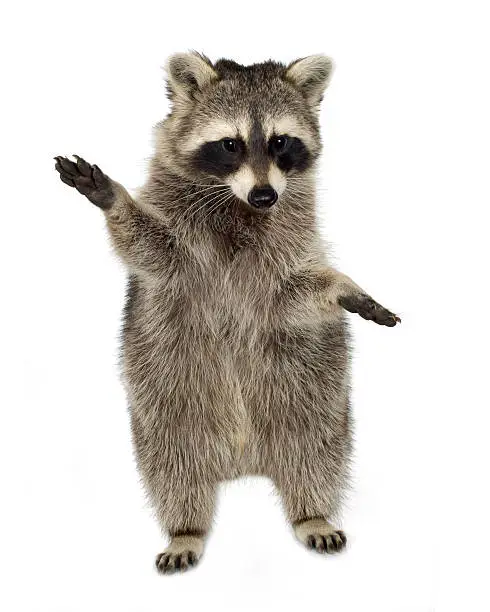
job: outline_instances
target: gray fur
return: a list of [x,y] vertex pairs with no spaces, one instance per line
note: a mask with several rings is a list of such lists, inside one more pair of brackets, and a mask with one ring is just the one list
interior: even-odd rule
[[[352,280],[328,266],[316,226],[314,177],[320,145],[317,105],[329,77],[329,61],[306,61],[304,76],[295,62],[293,74],[284,65],[272,62],[245,67],[223,59],[214,65],[203,56],[182,54],[169,60],[169,93],[173,104],[170,116],[157,126],[157,145],[146,184],[134,200],[123,187],[95,169],[95,175],[105,177],[104,196],[98,197],[98,180],[90,181],[89,165],[80,158],[69,166],[63,157],[56,160],[63,182],[76,187],[103,210],[115,248],[126,264],[130,275],[123,333],[122,364],[129,401],[135,452],[138,466],[160,524],[175,541],[156,561],[160,571],[184,569],[198,560],[206,534],[211,526],[218,483],[250,473],[271,478],[282,498],[286,513],[302,542],[322,552],[333,552],[343,547],[346,538],[327,522],[337,516],[348,477],[352,427],[349,403],[349,338],[343,305],[379,323],[392,326],[399,319],[371,299]],[[274,117],[293,116],[308,145],[309,165],[304,170],[285,173],[286,189],[268,213],[257,213],[233,193],[225,180],[202,172],[193,165],[193,140],[209,122],[240,120],[265,127]],[[255,176],[267,176],[263,154]],[[253,171],[257,155],[246,158]]]

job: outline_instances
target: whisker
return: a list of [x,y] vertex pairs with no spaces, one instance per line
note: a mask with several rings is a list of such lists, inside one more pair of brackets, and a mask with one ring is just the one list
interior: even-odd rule
[[[207,191],[204,195],[197,199],[195,202],[191,203],[190,208],[191,209],[194,207],[200,202],[206,199],[207,198],[212,196],[216,194],[216,191]],[[219,192],[220,193],[224,192],[224,190],[220,189]]]
[[164,182],[163,185],[170,188],[175,187],[180,189],[186,191],[194,192],[194,188],[205,188],[224,187],[228,187],[228,185],[215,183],[199,184],[192,183],[187,185],[182,183],[172,182]]
[[195,196],[205,192],[222,191],[228,189],[228,188],[227,184],[223,186],[211,186],[188,194],[181,197],[187,199]]
[[291,189],[286,192],[288,196],[289,195],[301,195],[307,197],[311,197],[315,195],[315,193],[313,192],[308,192],[292,189]]
[[208,218],[217,210],[224,204],[228,202],[228,205],[232,200],[234,196],[234,192],[230,192],[229,194],[223,197],[216,203],[212,206],[211,205],[210,209],[207,214],[203,217],[202,222],[203,222]]
[[[227,198],[230,194],[222,193],[224,194],[219,194],[208,203],[213,205],[210,208],[211,211],[220,206],[222,201]],[[204,216],[204,220],[208,215],[208,213]]]
[[[194,204],[196,204],[204,200],[203,204],[193,211],[190,217],[189,216],[189,221],[190,221],[195,218],[200,211],[206,206],[210,204],[223,195],[225,195],[223,191],[221,191],[221,192],[217,194],[215,193],[207,194],[196,203]],[[206,198],[210,198],[211,196],[211,200],[210,200]]]

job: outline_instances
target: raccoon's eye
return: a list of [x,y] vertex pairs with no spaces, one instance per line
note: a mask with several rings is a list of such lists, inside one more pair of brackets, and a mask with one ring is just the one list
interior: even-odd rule
[[238,149],[238,145],[236,140],[226,138],[222,140],[222,144],[225,150],[231,153],[235,153]]
[[279,153],[283,152],[286,148],[288,143],[288,139],[286,135],[282,135],[278,136],[271,137],[270,144],[271,150],[275,153]]

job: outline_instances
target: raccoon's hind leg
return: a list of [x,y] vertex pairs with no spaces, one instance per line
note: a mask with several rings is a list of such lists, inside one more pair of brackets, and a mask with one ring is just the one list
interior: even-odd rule
[[299,463],[303,463],[302,470],[287,474],[276,474],[275,481],[281,495],[286,511],[298,540],[309,548],[321,553],[334,553],[339,552],[345,547],[347,539],[343,531],[334,526],[329,520],[337,513],[338,499],[343,485],[342,478],[338,479],[330,473],[324,457],[317,460],[312,457],[308,459],[297,457]]
[[197,482],[193,477],[190,481],[184,477],[180,486],[174,479],[171,490],[164,494],[161,488],[159,494],[160,498],[156,505],[156,509],[161,523],[165,525],[170,537],[170,542],[166,549],[156,557],[155,564],[158,571],[164,574],[168,574],[178,571],[182,572],[198,563],[204,551],[205,540],[211,526],[215,502],[215,487],[209,483]]
[[[186,336],[178,325],[178,351],[161,343],[158,355],[171,355],[149,363],[146,356],[151,349],[138,346],[145,367],[137,367],[135,346],[127,335],[127,370],[132,395],[131,420],[133,439],[138,466],[161,528],[170,538],[170,545],[156,559],[158,571],[165,574],[184,570],[198,562],[203,552],[206,537],[212,525],[218,484],[233,474],[237,453],[237,436],[242,421],[239,411],[239,389],[231,371],[225,351],[219,351],[214,340],[201,333],[200,342],[188,324]],[[137,338],[142,343],[142,333]]]
[[345,547],[346,537],[333,523],[338,514],[348,481],[351,449],[351,423],[348,391],[348,360],[346,331],[343,322],[283,331],[277,344],[271,341],[267,360],[267,366],[262,373],[257,370],[255,380],[260,392],[252,403],[253,417],[261,434],[258,442],[262,472],[271,478],[280,493],[287,516],[298,538],[303,544],[323,553],[338,552]]
[[[163,474],[152,482],[148,483],[157,515],[160,523],[169,534],[170,542],[163,552],[157,555],[155,562],[156,568],[160,573],[167,574],[177,571],[184,571],[198,563],[204,551],[206,537],[211,527],[215,503],[216,489],[214,485],[209,482],[198,482],[197,473],[189,478],[181,474],[180,479]],[[194,472],[193,467],[189,465],[185,468]],[[202,472],[199,477],[204,478]]]
[[344,533],[333,524],[334,519],[338,514],[340,505],[348,478],[348,464],[350,452],[350,433],[347,413],[342,413],[344,402],[339,402],[339,406],[332,406],[332,412],[337,413],[335,426],[320,412],[316,412],[315,407],[310,405],[305,412],[295,406],[278,406],[278,412],[286,416],[282,422],[277,419],[274,429],[270,431],[265,449],[264,464],[264,472],[271,477],[279,492],[288,518],[293,527],[295,535],[304,545],[321,553],[338,553],[345,547],[347,539]]
[[148,426],[143,419],[133,413],[131,421],[137,463],[159,523],[163,530],[170,538],[170,542],[166,549],[156,557],[156,567],[159,573],[168,574],[178,571],[184,571],[197,564],[203,553],[206,536],[211,527],[214,511],[217,484],[217,480],[212,468],[205,458],[207,442],[202,426],[196,425],[197,432],[192,436],[193,423],[185,423],[183,429],[179,431],[179,421],[166,425],[164,429],[155,424]]

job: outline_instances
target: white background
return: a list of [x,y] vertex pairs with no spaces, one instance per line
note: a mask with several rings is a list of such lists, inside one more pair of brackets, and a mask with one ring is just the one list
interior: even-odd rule
[[[2,358],[0,554],[1,608],[10,612],[144,612],[152,610],[309,610],[412,612],[490,609],[488,598],[488,389],[488,241],[490,109],[488,16],[484,2],[419,1],[257,2],[85,2],[15,2],[3,7],[1,37],[1,286]],[[126,405],[117,370],[118,337],[125,284],[124,271],[110,251],[102,215],[81,196],[61,183],[54,169],[53,155],[79,153],[132,190],[144,181],[145,160],[151,155],[151,128],[168,110],[160,67],[170,53],[193,48],[215,59],[226,55],[246,64],[271,57],[285,62],[320,51],[333,56],[337,68],[320,113],[326,150],[321,163],[321,212],[325,234],[334,246],[336,264],[404,320],[392,330],[352,317],[356,341],[353,390],[357,440],[353,489],[342,523],[351,540],[345,555],[321,558],[297,545],[267,481],[234,482],[223,489],[212,536],[200,567],[184,576],[160,577],[153,569],[153,557],[165,545],[145,503],[132,458]]]

